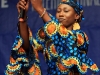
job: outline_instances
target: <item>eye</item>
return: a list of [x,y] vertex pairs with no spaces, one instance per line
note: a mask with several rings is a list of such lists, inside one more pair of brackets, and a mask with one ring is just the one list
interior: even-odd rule
[[69,12],[69,10],[65,9],[64,8],[64,12]]
[[64,8],[63,10],[65,13],[69,12],[69,9],[68,8]]
[[57,11],[55,12],[60,13],[61,11],[61,9],[57,9]]

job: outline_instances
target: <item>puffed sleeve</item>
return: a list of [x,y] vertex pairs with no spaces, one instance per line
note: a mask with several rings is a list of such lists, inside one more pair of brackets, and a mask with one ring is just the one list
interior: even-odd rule
[[[76,34],[77,38],[77,45],[80,51],[80,53],[84,53],[87,54],[88,50],[89,42],[88,35],[87,37],[86,33],[81,31],[80,33],[82,34],[79,34],[79,32]],[[83,40],[82,38],[83,36]]]

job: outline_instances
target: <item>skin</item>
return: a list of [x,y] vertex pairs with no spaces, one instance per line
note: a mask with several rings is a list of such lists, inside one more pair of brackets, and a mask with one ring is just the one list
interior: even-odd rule
[[[71,30],[73,29],[73,22],[74,24],[76,20],[79,19],[79,16],[72,7],[66,4],[60,4],[57,9],[56,16],[56,17],[59,21],[61,23],[68,29]],[[29,1],[31,3],[33,7],[37,12],[39,15],[42,15],[44,11],[44,7],[42,5],[42,0],[28,0],[27,2],[24,0],[19,0],[18,4],[17,2],[17,9],[19,14],[20,12],[20,8],[25,10],[24,21],[26,18],[27,13],[29,6]],[[30,45],[29,43],[29,39],[28,35],[29,37],[27,22],[25,21],[23,22],[19,22],[19,25],[18,30],[19,28],[19,33],[23,39],[24,40],[24,44],[23,42],[22,46],[25,50],[27,53],[27,49],[28,50]],[[42,19],[45,21],[43,22],[47,22],[51,20],[51,18],[49,16],[47,10],[46,12],[42,17]]]
[[78,15],[72,7],[66,4],[60,4],[57,9],[56,16],[56,17],[60,23],[62,23],[67,29],[72,30],[73,29],[73,25],[79,17]]
[[[58,22],[62,23],[67,29],[72,30],[73,28],[73,23],[75,23],[78,18],[79,20],[79,15],[76,13],[72,7],[66,4],[62,4],[58,6],[56,14],[56,18],[60,21]],[[28,52],[30,44],[29,41],[29,36],[28,38],[29,35],[27,23],[28,22],[24,21],[23,22],[19,22],[19,27],[18,25],[19,33],[24,41],[24,44],[23,42],[22,46],[26,52]],[[30,0],[31,3],[33,7],[37,12],[39,15],[43,15],[42,14],[44,11],[44,7],[42,5],[42,0]],[[25,10],[24,20],[26,19],[27,12],[29,7],[29,0],[26,2],[24,1],[26,0],[19,0],[18,4],[17,2],[17,9],[19,14],[20,12],[20,8],[21,8]],[[47,11],[42,17],[42,20],[43,18],[44,22],[47,22],[51,20],[51,19],[48,14]],[[77,73],[75,74],[73,75],[80,75]]]
[[[63,24],[67,29],[72,30],[72,26],[74,22],[75,24],[75,22],[79,17],[79,16],[72,7],[66,4],[60,4],[57,9],[56,16],[56,17],[59,21],[59,22]],[[44,11],[44,7],[42,5],[42,0],[30,0],[31,3],[33,7],[37,12],[38,14],[39,12],[39,16],[40,14],[41,16]],[[24,9],[26,12],[25,17],[26,17],[29,6],[29,0],[26,2],[24,1],[26,0],[20,0],[17,5],[18,13],[20,12],[20,8]],[[50,20],[51,20],[51,19],[48,14],[47,12],[43,15],[42,19],[46,22]]]
[[[29,46],[30,45],[29,42],[29,37],[27,36],[29,36],[27,22],[25,21],[23,22],[19,22],[18,28],[20,36],[23,38],[24,42],[22,45],[22,48],[27,52],[28,52]],[[20,8],[25,10],[24,21],[26,18],[27,13],[29,6],[29,0],[26,2],[23,0],[19,0],[18,4],[17,2],[17,9],[19,14],[20,12]],[[24,32],[23,33],[23,31],[24,31]]]

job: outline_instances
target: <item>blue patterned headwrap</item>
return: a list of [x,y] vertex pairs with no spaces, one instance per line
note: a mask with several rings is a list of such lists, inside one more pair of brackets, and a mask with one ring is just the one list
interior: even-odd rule
[[84,20],[83,12],[83,8],[82,5],[81,5],[75,0],[62,0],[60,4],[67,4],[71,6],[71,8],[72,6],[75,11],[80,17],[80,21],[83,20]]

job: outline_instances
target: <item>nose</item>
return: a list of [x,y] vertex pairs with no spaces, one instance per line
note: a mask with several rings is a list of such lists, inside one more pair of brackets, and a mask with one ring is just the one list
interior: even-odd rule
[[62,10],[59,14],[59,17],[63,17],[64,15],[64,14]]

